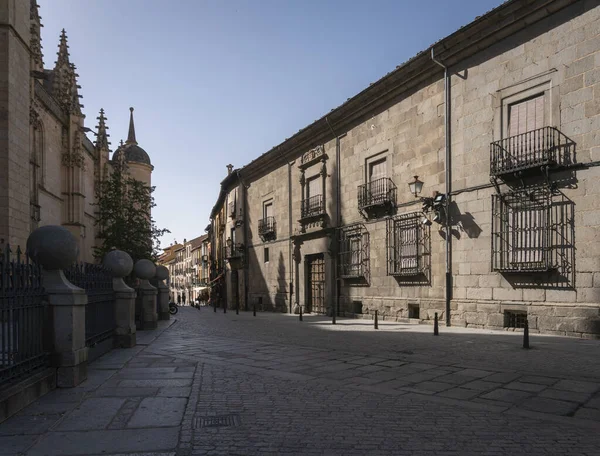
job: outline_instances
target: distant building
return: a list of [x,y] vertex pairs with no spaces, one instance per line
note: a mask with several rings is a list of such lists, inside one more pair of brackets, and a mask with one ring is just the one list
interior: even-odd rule
[[229,170],[211,214],[213,280],[219,287],[223,301],[231,308],[252,306],[279,311],[362,316],[378,312],[384,319],[431,322],[436,313],[443,322],[461,327],[521,329],[527,320],[531,331],[589,337],[600,336],[600,242],[600,27],[599,2],[565,0],[509,0],[412,58],[335,109],[242,168]]

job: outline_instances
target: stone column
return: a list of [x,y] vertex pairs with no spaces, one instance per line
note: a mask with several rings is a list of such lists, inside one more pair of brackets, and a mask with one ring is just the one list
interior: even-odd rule
[[156,271],[155,278],[157,282],[158,296],[158,318],[161,320],[170,320],[169,305],[169,291],[168,287],[164,282],[169,276],[169,270],[164,266],[157,266]]
[[158,317],[157,310],[157,297],[158,291],[156,287],[152,286],[148,281],[156,275],[156,266],[149,260],[143,259],[136,262],[134,268],[135,276],[141,280],[138,289],[138,298],[141,304],[141,318],[142,330],[156,329]]
[[43,270],[43,284],[46,291],[51,313],[51,340],[50,357],[52,366],[57,368],[57,387],[74,387],[87,379],[88,349],[85,344],[86,330],[85,320],[87,300],[87,296],[84,290],[77,287],[67,280],[62,270],[70,267],[77,258],[79,251],[76,240],[69,230],[61,226],[48,225],[39,228],[32,232],[27,241],[27,251],[30,258],[42,266]]
[[122,278],[129,275],[133,268],[133,261],[128,253],[118,250],[114,250],[105,255],[103,265],[113,273],[113,288],[115,296],[115,310],[116,326],[113,346],[120,348],[130,348],[136,345],[135,303],[136,297],[136,291],[125,284]]

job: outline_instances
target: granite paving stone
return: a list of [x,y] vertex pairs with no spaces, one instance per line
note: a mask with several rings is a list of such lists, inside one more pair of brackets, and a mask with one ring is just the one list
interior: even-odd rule
[[106,398],[108,397],[98,398],[95,397],[87,399],[78,407],[71,412],[62,420],[57,429],[62,431],[71,430],[88,430],[101,429],[108,426],[119,410],[125,402],[125,398]]
[[118,381],[118,387],[181,387],[190,386],[192,382],[192,379],[126,379]]
[[187,401],[187,398],[159,397],[153,398],[144,398],[141,402],[138,408],[134,413],[127,425],[130,428],[158,427],[163,426],[180,426]]
[[541,397],[531,397],[518,404],[518,407],[538,412],[559,415],[567,415],[573,413],[579,408],[579,404],[572,402],[563,401],[559,400]]
[[600,421],[600,410],[595,408],[581,407],[583,408],[580,408],[575,412],[574,417],[581,419],[588,420]]
[[584,393],[594,393],[600,390],[600,383],[594,383],[585,381],[567,380],[561,380],[554,385],[553,384],[553,388],[560,390],[570,391]]
[[22,454],[34,442],[37,437],[36,435],[16,435],[8,436],[0,435],[0,455],[5,456],[13,456]]
[[515,390],[510,390],[502,388],[499,388],[487,393],[480,396],[482,399],[486,399],[495,400],[503,402],[514,403],[514,404],[522,402],[523,400],[532,396],[532,393],[523,391]]
[[534,392],[538,393],[542,391],[547,388],[547,385],[541,384],[543,385],[532,383],[512,382],[503,386],[503,388],[517,390],[521,391]]
[[78,432],[55,432],[47,434],[27,452],[27,456],[52,456],[57,454],[55,449],[60,449],[60,454],[66,456],[92,454],[91,449],[98,454],[125,452],[134,452],[176,449],[178,441],[179,427],[153,429],[151,428],[141,429],[110,430]]
[[156,395],[160,397],[182,397],[186,398],[190,396],[191,392],[191,387],[165,387],[159,389]]
[[480,391],[482,392],[494,390],[495,389],[501,387],[501,383],[497,383],[484,380],[477,380],[461,385],[462,388],[470,389]]
[[591,395],[586,393],[580,393],[569,391],[557,390],[549,388],[539,393],[538,397],[543,397],[570,402],[573,402],[581,404],[586,403],[586,406],[593,406],[589,404],[593,401],[587,402],[590,399]]

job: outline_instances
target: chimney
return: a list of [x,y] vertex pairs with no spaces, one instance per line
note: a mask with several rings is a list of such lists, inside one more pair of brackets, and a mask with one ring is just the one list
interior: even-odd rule
[[185,244],[187,242],[186,238],[184,238],[183,243]]
[[233,169],[233,165],[231,164],[229,164],[226,166],[228,170],[228,175],[230,175],[231,174]]

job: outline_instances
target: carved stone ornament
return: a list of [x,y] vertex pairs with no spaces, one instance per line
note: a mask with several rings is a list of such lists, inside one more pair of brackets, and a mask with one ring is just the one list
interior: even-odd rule
[[304,186],[305,184],[305,174],[304,170],[301,170],[301,172],[299,182],[301,186]]
[[34,128],[38,128],[40,125],[40,117],[33,104],[30,107],[30,125],[34,126]]
[[305,168],[318,161],[326,158],[325,150],[324,145],[320,145],[316,147],[303,154],[300,160],[300,167]]
[[326,176],[327,172],[326,166],[326,162],[324,158],[322,161],[322,163],[320,173],[321,176]]

